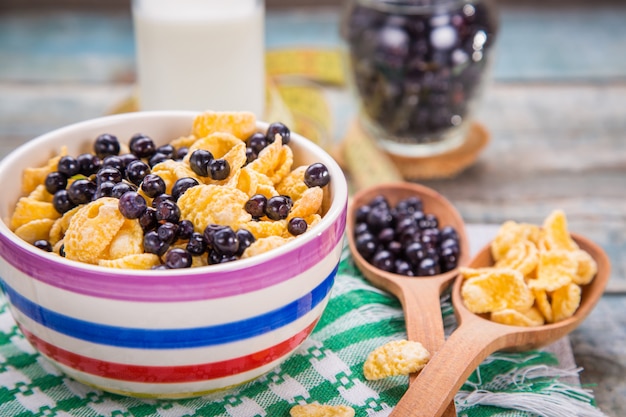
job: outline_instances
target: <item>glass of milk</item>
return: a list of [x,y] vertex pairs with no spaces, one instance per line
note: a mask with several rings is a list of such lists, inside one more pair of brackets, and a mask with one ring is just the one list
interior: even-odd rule
[[265,99],[264,0],[132,0],[132,9],[136,42],[137,74],[140,110],[251,111],[261,120],[264,115]]

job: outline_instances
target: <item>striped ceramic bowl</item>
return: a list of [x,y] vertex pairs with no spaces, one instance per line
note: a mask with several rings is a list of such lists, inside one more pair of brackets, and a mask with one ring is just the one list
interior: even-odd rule
[[[128,395],[171,398],[195,396],[242,383],[258,377],[284,361],[313,330],[326,305],[336,272],[342,246],[348,193],[344,175],[334,160],[318,146],[292,132],[290,145],[294,152],[294,166],[322,162],[329,168],[331,178],[324,207],[325,215],[316,227],[283,246],[257,256],[224,264],[184,270],[152,271],[117,270],[74,262],[42,251],[16,237],[4,222],[0,222],[0,278],[13,315],[24,335],[39,352],[76,380],[112,392]],[[189,133],[195,112],[148,112],[106,117],[72,125],[41,136],[20,147],[0,162],[0,183],[4,189],[0,214],[6,222],[21,192],[20,176],[24,168],[41,165],[64,144],[70,155],[78,155],[99,133],[108,132],[125,139],[140,131],[151,136],[158,144]],[[268,126],[259,122],[259,130]]]

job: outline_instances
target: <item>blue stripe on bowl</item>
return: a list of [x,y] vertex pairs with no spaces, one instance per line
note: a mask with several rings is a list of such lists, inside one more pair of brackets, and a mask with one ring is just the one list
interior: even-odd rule
[[282,307],[254,317],[233,322],[210,326],[195,328],[171,329],[139,329],[99,324],[70,317],[40,306],[17,292],[3,281],[0,281],[12,305],[32,320],[50,329],[71,337],[98,344],[130,348],[155,349],[168,349],[202,347],[238,341],[260,335],[279,328],[296,320],[309,312],[325,299],[333,285],[338,266],[311,292],[296,300]]

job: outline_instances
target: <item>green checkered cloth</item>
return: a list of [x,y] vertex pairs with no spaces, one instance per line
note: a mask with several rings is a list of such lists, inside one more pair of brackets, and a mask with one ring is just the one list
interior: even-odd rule
[[[0,298],[0,417],[50,416],[110,417],[218,417],[288,417],[292,405],[312,402],[349,405],[355,409],[356,416],[383,417],[389,414],[407,388],[407,377],[394,377],[376,381],[366,381],[361,369],[369,352],[388,341],[406,338],[401,306],[394,297],[373,287],[365,281],[345,249],[329,304],[311,337],[283,364],[257,380],[233,389],[197,398],[178,400],[150,400],[126,397],[103,392],[75,381],[65,376],[33,350],[15,325],[4,298]],[[507,416],[593,417],[604,415],[596,408],[591,391],[560,381],[580,370],[560,369],[556,355],[543,351],[533,351],[520,354],[497,353],[488,358],[474,373],[456,396],[458,415],[468,417]],[[443,297],[442,308],[448,331],[455,325],[450,303]]]

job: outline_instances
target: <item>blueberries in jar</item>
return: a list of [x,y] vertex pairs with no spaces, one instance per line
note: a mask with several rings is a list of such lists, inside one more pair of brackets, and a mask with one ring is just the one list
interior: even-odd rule
[[482,80],[492,48],[497,29],[494,15],[483,0],[445,2],[438,8],[427,2],[388,2],[363,2],[355,1],[347,13],[344,25],[344,36],[349,44],[350,60],[356,87],[362,99],[362,110],[374,131],[387,133],[406,143],[424,143],[441,140],[446,132],[459,126],[467,117]]

